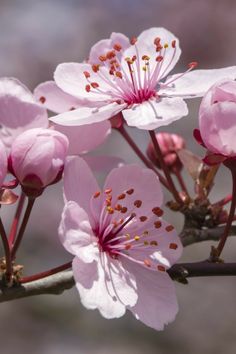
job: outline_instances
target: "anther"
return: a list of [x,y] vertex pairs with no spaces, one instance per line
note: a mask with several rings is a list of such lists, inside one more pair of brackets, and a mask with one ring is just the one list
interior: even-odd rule
[[110,51],[106,53],[106,58],[110,60],[111,59],[113,59],[116,55],[114,51]]
[[95,192],[93,196],[94,198],[98,198],[101,194],[101,193],[102,192],[99,191]]
[[169,47],[168,43],[165,43],[164,46],[165,50],[166,49]]
[[121,213],[126,213],[128,209],[126,208],[128,207],[122,207],[121,209]]
[[103,192],[106,194],[110,194],[112,191],[112,189],[110,188],[107,189]]
[[168,232],[170,232],[174,230],[174,227],[171,225],[167,225],[169,226],[166,226],[165,230]]
[[134,202],[134,206],[137,206],[135,207],[140,208],[142,204],[142,201],[141,200],[137,200],[135,201]]
[[86,78],[89,78],[90,77],[90,73],[88,71],[84,71],[83,73]]
[[114,209],[118,211],[121,211],[122,207],[120,204],[117,204]]
[[99,58],[100,61],[105,62],[107,59],[108,58],[104,55],[100,55]]
[[161,62],[163,60],[163,56],[160,55],[156,57],[156,61],[159,62]]
[[159,45],[161,40],[160,37],[156,37],[154,40],[154,43],[157,47]]
[[173,40],[171,44],[172,46],[172,48],[176,48],[176,40]]
[[99,71],[99,64],[93,64],[92,67],[92,69],[95,73]]
[[119,52],[122,48],[122,47],[119,43],[115,43],[117,44],[114,44],[113,48],[117,51]]
[[141,222],[143,222],[147,220],[147,217],[145,216],[140,216],[140,218],[139,218]]
[[144,265],[148,266],[146,267],[151,267],[151,263],[149,259],[145,259],[144,261]]
[[156,46],[156,52],[160,52],[163,48],[163,46],[159,44],[159,45]]
[[164,213],[162,209],[158,207],[154,207],[152,210],[152,211],[156,216],[161,217],[163,214]]
[[98,88],[99,86],[99,84],[95,82],[92,82],[91,85],[93,88]]
[[129,195],[133,194],[134,190],[133,188],[130,189],[125,192]]
[[123,78],[121,77],[123,77],[121,72],[117,71],[115,72],[115,76],[121,79]]
[[106,209],[109,214],[113,214],[114,213],[114,209],[110,206],[106,206],[108,207]]
[[137,38],[136,37],[132,37],[130,40],[130,44],[133,45],[137,42]]
[[146,247],[147,246],[149,245],[149,242],[145,240],[143,243]]
[[191,62],[188,64],[188,68],[193,69],[197,67],[198,66],[198,62],[194,61],[196,62]]
[[85,87],[85,89],[88,93],[89,91],[90,93],[91,87],[88,83]]
[[160,265],[158,265],[157,268],[159,271],[165,272],[166,270],[164,266]]
[[126,197],[125,193],[123,193],[118,196],[118,200],[121,200],[125,198]]
[[147,55],[143,55],[142,58],[142,60],[150,60],[150,57]]
[[170,249],[176,250],[178,247],[179,246],[175,243],[170,243],[169,246]]
[[156,229],[161,228],[162,224],[160,221],[158,221],[154,222],[155,229],[156,228],[158,228]]
[[39,100],[43,105],[45,103],[46,99],[44,96],[41,96],[39,99]]
[[131,244],[126,244],[125,247],[126,250],[129,250],[131,248]]
[[134,240],[137,241],[138,241],[140,240],[140,236],[136,235],[135,237],[134,235]]
[[153,240],[150,242],[150,245],[154,246],[158,246],[158,245],[157,241]]

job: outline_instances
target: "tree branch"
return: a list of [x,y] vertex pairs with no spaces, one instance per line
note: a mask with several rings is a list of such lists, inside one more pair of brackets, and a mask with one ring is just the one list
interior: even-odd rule
[[[3,285],[0,280],[0,302],[4,302],[36,295],[49,294],[57,295],[62,293],[66,290],[72,288],[75,284],[72,271],[70,270],[61,272],[44,278],[8,288]],[[236,276],[236,263],[214,263],[206,261],[201,262],[176,264],[169,269],[168,273],[172,279],[183,283],[187,283],[187,278],[194,277],[217,276]],[[196,243],[209,240],[218,241],[225,227],[219,227],[215,228],[202,230],[193,228],[185,229],[182,231],[180,236],[184,246],[187,246]],[[231,227],[230,235],[236,235],[236,226]]]

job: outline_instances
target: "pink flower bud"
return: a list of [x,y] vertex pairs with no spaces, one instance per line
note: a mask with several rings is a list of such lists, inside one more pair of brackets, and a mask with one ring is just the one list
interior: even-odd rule
[[[184,139],[180,136],[175,134],[171,134],[167,132],[161,132],[156,134],[156,138],[158,142],[166,164],[169,168],[170,170],[179,169],[179,171],[182,167],[182,164],[177,154],[176,153],[177,151],[182,149],[185,147],[185,143]],[[150,142],[147,149],[147,154],[150,160],[159,168],[161,168],[159,161],[154,148],[152,142]]]
[[6,152],[5,147],[1,141],[0,142],[0,187],[1,187],[3,183],[7,173],[7,156]]
[[219,83],[211,87],[202,100],[199,113],[199,124],[202,143],[209,151],[207,157],[205,158],[207,163],[219,163],[229,159],[231,160],[236,158],[236,138],[235,140],[236,132],[236,81],[227,80]]
[[44,188],[50,184],[56,183],[61,177],[68,148],[68,140],[66,136],[54,130],[37,128],[35,129],[31,129],[19,135],[12,144],[11,152],[9,158],[9,168],[13,174],[17,177],[26,195],[30,197],[37,197],[43,192]]

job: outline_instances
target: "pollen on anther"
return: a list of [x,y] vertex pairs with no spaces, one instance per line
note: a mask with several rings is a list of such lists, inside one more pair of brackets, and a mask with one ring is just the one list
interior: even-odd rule
[[90,93],[91,87],[88,83],[85,87],[85,89],[88,93],[89,91]]
[[140,218],[139,218],[141,222],[143,222],[147,220],[147,217],[145,216],[140,216]]
[[178,247],[179,246],[175,243],[170,243],[169,246],[170,249],[176,250]]
[[109,214],[113,214],[114,213],[114,209],[110,206],[106,206],[108,207],[106,209]]
[[114,44],[113,48],[117,51],[119,52],[122,48],[122,47],[119,43],[115,43],[117,44]]
[[165,43],[164,46],[165,50],[166,49],[169,47],[168,43]]
[[94,198],[98,198],[101,194],[101,193],[102,192],[99,191],[95,192],[93,196]]
[[84,71],[83,73],[85,77],[85,78],[89,78],[90,77],[90,73],[88,71]]
[[154,207],[152,210],[152,211],[156,216],[161,217],[163,214],[164,213],[162,209],[158,207]]
[[164,266],[160,265],[158,265],[157,268],[159,271],[165,272],[166,270]]
[[130,40],[130,44],[133,45],[137,42],[137,38],[136,37],[132,37]]
[[168,232],[170,232],[174,230],[174,227],[171,225],[167,225],[169,226],[166,226],[165,230]]
[[134,191],[134,189],[132,188],[128,190],[125,192],[129,195],[132,195]]
[[137,206],[135,207],[140,208],[142,204],[142,201],[141,200],[137,200],[135,201],[134,202],[134,206]]
[[140,236],[136,235],[135,237],[134,235],[134,240],[137,241],[138,241],[140,240]]
[[98,88],[99,86],[99,84],[95,82],[92,82],[91,85],[93,88]]
[[99,71],[99,64],[93,64],[92,67],[92,69],[95,73]]
[[39,100],[43,105],[45,103],[46,99],[44,96],[41,96],[39,99]]
[[156,228],[158,228],[156,229],[161,228],[162,224],[160,221],[158,221],[154,222],[155,229]]

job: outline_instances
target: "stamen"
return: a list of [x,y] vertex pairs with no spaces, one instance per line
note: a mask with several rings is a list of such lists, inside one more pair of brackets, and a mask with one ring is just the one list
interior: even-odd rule
[[83,73],[86,78],[89,78],[90,77],[90,73],[88,71],[84,71]]
[[134,202],[134,206],[137,206],[135,207],[140,208],[142,204],[142,201],[141,200],[137,200]]
[[130,40],[130,44],[133,45],[137,42],[137,38],[136,37],[132,37]]
[[39,100],[43,105],[46,101],[46,98],[43,96],[42,95],[39,99]]
[[188,68],[193,69],[197,67],[198,66],[198,62],[194,61],[195,62],[191,62],[188,64]]
[[102,192],[99,191],[95,192],[93,196],[94,198],[98,198],[101,194],[101,193]]
[[166,226],[165,230],[168,232],[170,232],[174,230],[174,227],[171,225],[167,225],[169,226]]
[[166,270],[164,266],[160,265],[158,265],[157,268],[159,271],[165,272]]
[[92,67],[92,69],[96,74],[99,70],[100,65],[98,64],[93,64]]
[[99,84],[95,82],[93,82],[89,84],[94,88],[98,88],[99,86]]
[[151,267],[151,263],[149,259],[144,259],[144,265],[148,266],[146,267]]
[[125,192],[129,195],[133,194],[134,190],[133,188],[130,189]]
[[126,197],[125,193],[123,193],[119,195],[117,199],[120,200],[124,199]]
[[163,214],[164,213],[162,209],[158,207],[154,207],[152,210],[153,214],[154,214],[159,217],[161,217]]
[[162,224],[160,221],[156,221],[155,223],[154,221],[154,227],[158,229],[159,228],[161,228]]
[[139,218],[141,222],[145,222],[148,218],[145,216],[140,216],[140,218]]
[[105,62],[107,59],[106,55],[100,55],[99,58],[100,61]]
[[114,44],[113,48],[117,51],[119,52],[122,48],[122,47],[119,43],[115,43],[117,44]]
[[85,89],[88,93],[89,92],[91,91],[91,87],[88,83],[85,87]]
[[175,243],[170,243],[169,246],[170,249],[176,250],[178,247],[179,246]]

